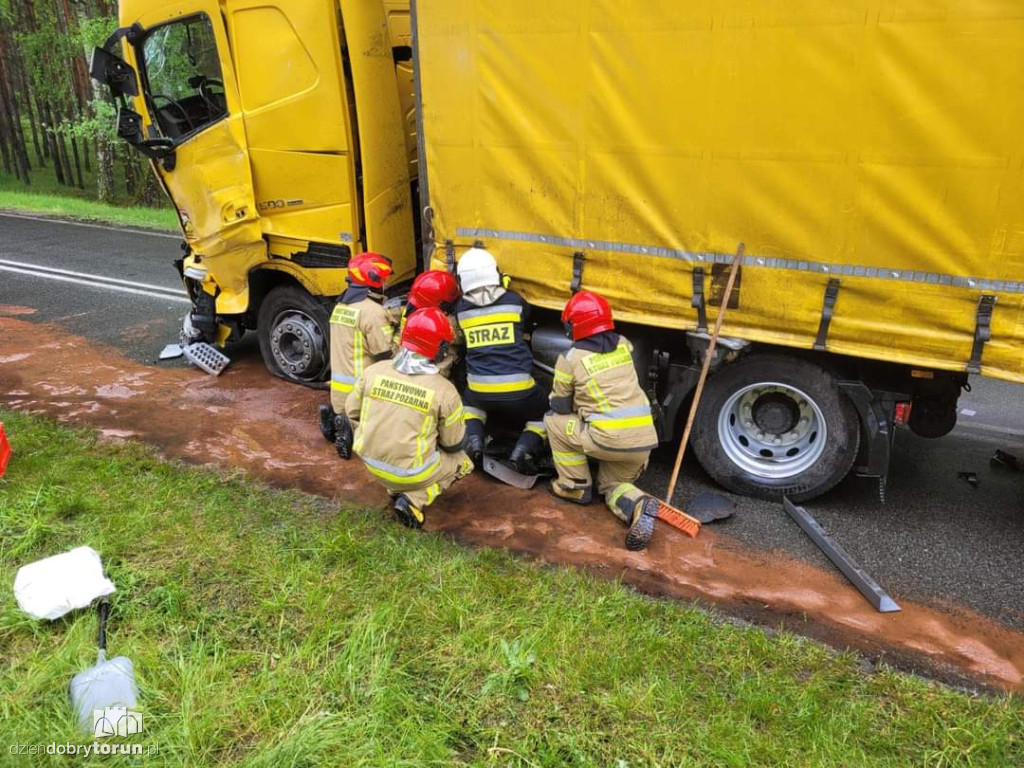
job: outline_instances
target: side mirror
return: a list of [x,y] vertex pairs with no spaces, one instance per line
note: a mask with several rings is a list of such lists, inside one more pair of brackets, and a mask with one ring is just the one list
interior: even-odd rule
[[157,138],[145,139],[142,130],[142,118],[138,113],[122,105],[117,110],[117,135],[148,158],[162,163],[165,171],[172,171],[176,163],[176,152],[174,142],[165,138]]
[[90,76],[94,79],[110,88],[113,93],[129,96],[137,96],[139,92],[138,81],[135,71],[125,62],[117,56],[102,48],[96,46],[93,50],[90,62]]

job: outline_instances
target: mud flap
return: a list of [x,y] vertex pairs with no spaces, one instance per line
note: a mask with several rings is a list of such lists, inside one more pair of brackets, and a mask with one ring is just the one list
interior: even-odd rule
[[726,519],[732,516],[735,512],[735,503],[720,495],[712,493],[700,493],[687,505],[687,510],[690,516],[697,520],[703,525]]

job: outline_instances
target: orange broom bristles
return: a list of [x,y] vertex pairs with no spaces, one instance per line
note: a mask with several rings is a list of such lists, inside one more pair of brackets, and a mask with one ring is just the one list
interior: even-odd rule
[[701,525],[699,521],[679,510],[659,500],[659,504],[658,519],[663,521],[685,534],[691,538],[695,538],[700,530]]

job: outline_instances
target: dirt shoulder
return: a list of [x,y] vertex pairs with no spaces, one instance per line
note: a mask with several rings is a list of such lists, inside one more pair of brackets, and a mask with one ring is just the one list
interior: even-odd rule
[[[619,579],[651,595],[704,602],[731,614],[772,626],[781,626],[886,659],[899,666],[952,681],[1015,691],[1024,691],[1024,635],[974,613],[954,607],[947,610],[901,601],[902,613],[879,615],[838,576],[775,552],[758,551],[708,529],[693,541],[661,527],[648,552],[631,554],[622,547],[624,528],[599,505],[583,508],[560,504],[541,491],[521,492],[476,476],[458,485],[429,512],[427,527],[472,545],[504,548],[548,562],[583,566],[610,579]],[[315,413],[323,395],[275,380],[255,361],[234,365],[218,379],[187,369],[162,369],[129,361],[116,351],[68,334],[56,326],[25,321],[18,306],[0,308],[0,390],[3,405],[73,423],[88,424],[115,439],[136,438],[157,445],[166,455],[223,467],[244,469],[276,486],[293,487],[358,506],[384,506],[387,499],[358,462],[340,462],[316,430]]]

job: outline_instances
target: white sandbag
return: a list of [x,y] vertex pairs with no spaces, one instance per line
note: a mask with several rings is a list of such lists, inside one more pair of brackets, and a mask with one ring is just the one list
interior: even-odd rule
[[75,609],[84,608],[100,597],[112,594],[115,590],[114,584],[104,576],[100,555],[90,547],[78,547],[70,551],[29,564],[20,568],[15,577],[14,592],[19,607],[34,618],[54,620]]

